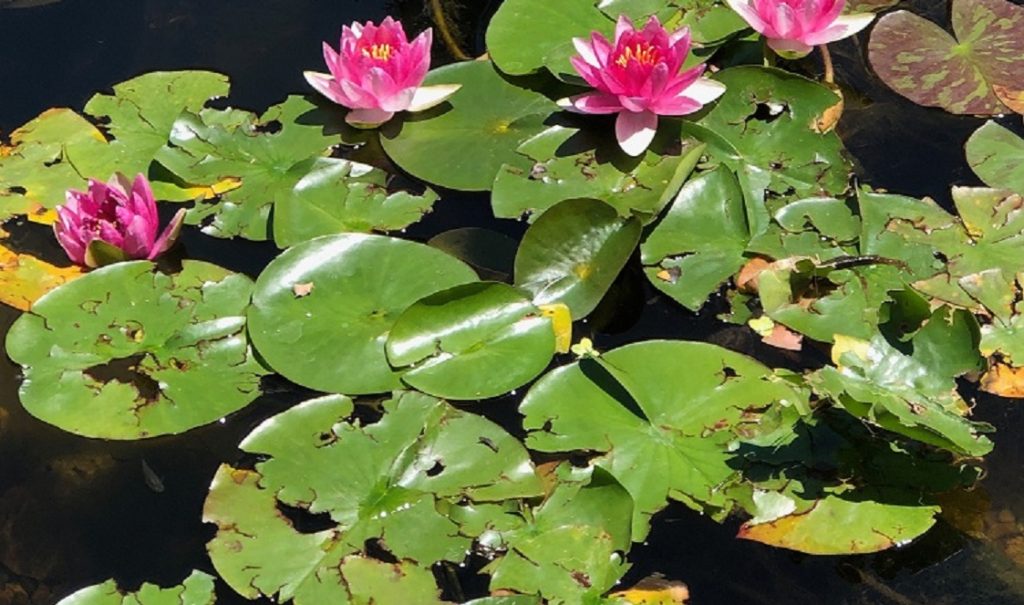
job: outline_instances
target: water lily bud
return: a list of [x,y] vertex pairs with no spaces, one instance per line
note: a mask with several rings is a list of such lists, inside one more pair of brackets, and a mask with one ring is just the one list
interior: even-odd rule
[[178,235],[186,212],[181,209],[158,237],[159,221],[155,199],[148,180],[139,173],[133,182],[117,173],[108,183],[90,179],[87,192],[67,190],[65,204],[55,208],[59,219],[54,225],[54,232],[60,244],[74,263],[84,266],[95,267],[118,260],[141,259],[152,260],[172,246]]
[[399,111],[422,111],[442,103],[459,89],[460,85],[421,86],[430,67],[431,29],[426,30],[410,43],[401,23],[387,16],[379,26],[369,22],[342,27],[339,52],[324,42],[323,51],[329,74],[308,71],[304,74],[308,83],[330,100],[352,110],[346,117],[346,121],[355,127],[372,128],[389,121]]
[[704,65],[680,71],[692,46],[688,27],[669,33],[655,17],[651,17],[643,29],[638,31],[627,17],[621,16],[617,24],[614,42],[610,42],[601,34],[594,32],[589,40],[578,38],[573,40],[578,55],[571,58],[573,68],[596,90],[568,99],[569,108],[578,112],[594,114],[618,114],[616,122],[616,137],[622,149],[631,156],[639,156],[648,148],[655,134],[659,115],[679,116],[695,112],[724,93],[725,87],[719,82],[702,77]]
[[727,0],[729,5],[756,31],[764,36],[769,47],[782,56],[788,58],[797,58],[807,55],[814,46],[826,44],[854,35],[869,25],[874,18],[873,14],[858,14],[842,15],[846,0]]

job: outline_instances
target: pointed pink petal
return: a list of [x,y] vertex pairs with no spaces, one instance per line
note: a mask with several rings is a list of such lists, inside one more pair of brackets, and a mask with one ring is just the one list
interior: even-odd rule
[[316,90],[324,96],[336,103],[347,107],[351,105],[351,100],[338,88],[334,86],[335,81],[330,75],[311,71],[306,71],[303,75],[308,83]]
[[844,15],[836,19],[832,25],[821,31],[809,33],[803,37],[803,42],[811,46],[826,44],[857,34],[868,26],[873,21],[875,16],[869,13]]
[[621,15],[617,21],[615,32],[615,44],[617,45],[620,40],[625,34],[635,32],[635,28],[633,22],[625,15]]
[[643,112],[637,113],[626,111],[619,113],[616,123],[616,137],[620,146],[628,155],[636,157],[642,155],[650,145],[656,133],[658,121],[657,115],[652,112]]
[[180,233],[186,213],[186,209],[180,209],[174,216],[159,238],[154,242],[147,258],[151,260],[170,249],[176,241]]
[[767,43],[770,48],[778,54],[788,59],[796,59],[807,55],[813,50],[812,46],[798,40],[778,39],[768,38]]
[[728,5],[756,31],[763,34],[768,29],[766,21],[761,17],[756,9],[750,4],[749,0],[727,0]]
[[602,92],[591,92],[572,97],[568,100],[570,104],[570,108],[576,112],[590,114],[609,114],[621,112],[623,108],[616,97]]
[[408,111],[413,112],[417,112],[432,108],[444,102],[458,91],[463,86],[460,84],[444,84],[416,88],[411,101],[408,107]]
[[601,67],[601,64],[598,60],[596,52],[594,50],[593,44],[582,38],[575,37],[572,40],[574,47],[580,58],[587,64],[594,67]]
[[723,95],[726,91],[726,86],[720,82],[707,78],[700,78],[683,92],[684,96],[694,100],[703,105],[713,102]]
[[395,113],[375,108],[367,108],[363,109],[355,109],[348,113],[345,118],[346,122],[355,127],[360,128],[374,128],[386,122],[392,118]]

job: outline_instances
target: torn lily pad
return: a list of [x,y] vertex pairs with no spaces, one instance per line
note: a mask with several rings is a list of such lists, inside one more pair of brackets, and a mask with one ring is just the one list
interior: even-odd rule
[[665,507],[669,497],[721,519],[736,505],[729,489],[741,478],[730,462],[738,442],[758,435],[763,414],[775,406],[806,410],[806,397],[755,360],[710,344],[679,341],[649,341],[630,345],[553,370],[532,386],[520,408],[528,434],[527,446],[541,452],[593,451],[596,464],[611,473],[631,494],[635,502],[632,531],[635,540],[647,535],[650,516]]
[[1017,95],[1024,87],[1024,8],[1006,0],[952,0],[952,28],[955,38],[937,24],[908,11],[900,10],[883,16],[873,29],[868,50],[871,64],[877,74],[890,88],[920,105],[938,107],[955,114],[994,115],[1011,111],[999,97]]
[[19,392],[25,409],[41,420],[78,435],[110,439],[136,439],[179,433],[217,420],[247,405],[260,394],[260,378],[266,371],[249,348],[245,312],[253,285],[249,278],[203,262],[185,260],[181,273],[163,274],[149,261],[114,264],[87,274],[56,289],[37,301],[11,328],[7,336],[7,354],[23,367],[24,379]]
[[420,195],[407,191],[390,189],[395,177],[375,167],[342,159],[318,158],[308,162],[308,166],[298,165],[294,171],[306,173],[292,189],[276,198],[273,214],[273,238],[278,247],[285,248],[318,236],[349,232],[384,232],[402,229],[418,221],[429,211],[439,196],[428,188]]
[[667,137],[656,139],[653,145],[657,152],[649,150],[642,158],[634,158],[625,154],[611,138],[592,130],[582,130],[568,126],[554,125],[520,145],[517,150],[527,160],[503,165],[494,182],[491,202],[495,216],[501,218],[517,218],[527,214],[533,219],[560,201],[579,198],[599,199],[614,207],[622,216],[639,215],[646,222],[652,220],[669,202],[700,160],[705,147],[690,138],[671,140]]
[[386,349],[389,363],[402,372],[402,381],[412,387],[429,394],[455,400],[478,400],[505,394],[537,377],[549,364],[555,351],[555,335],[551,320],[543,315],[527,294],[506,284],[491,282],[477,282],[458,286],[425,297],[408,308],[398,317],[387,338]]
[[120,589],[113,579],[101,584],[82,589],[63,599],[56,605],[213,605],[216,601],[213,577],[203,572],[195,571],[179,586],[164,589],[154,584],[145,583],[138,591],[129,593]]
[[[462,562],[476,538],[490,523],[459,524],[457,511],[474,504],[540,495],[541,485],[526,451],[519,442],[493,423],[428,396],[409,391],[384,403],[382,419],[366,426],[351,418],[353,401],[340,395],[312,399],[264,422],[243,441],[241,449],[262,458],[251,471],[222,466],[213,481],[204,509],[204,519],[219,528],[208,548],[217,571],[233,589],[250,599],[262,595],[302,605],[374,603],[392,605],[441,603],[429,566],[439,561]],[[309,527],[298,521],[316,515],[319,521]],[[504,514],[496,509],[486,514]]]
[[316,164],[310,160],[329,155],[332,146],[341,143],[341,119],[303,97],[291,96],[282,103],[272,107],[260,116],[237,110],[201,113],[185,112],[175,121],[168,144],[157,153],[156,160],[184,183],[209,187],[227,180],[238,185],[216,197],[199,200],[186,217],[186,223],[202,225],[205,233],[217,237],[239,236],[258,241],[270,239],[270,216],[275,202],[290,194],[295,186]]
[[[317,390],[355,395],[386,392],[401,387],[400,373],[389,365],[385,352],[385,345],[390,331],[403,311],[424,297],[447,288],[476,281],[476,275],[470,267],[441,251],[422,244],[378,235],[343,234],[316,238],[290,248],[269,264],[258,279],[249,313],[250,331],[256,348],[270,366],[293,382]],[[298,296],[295,287],[300,286],[306,295]]]
[[995,122],[989,121],[971,135],[965,146],[967,160],[973,170],[988,186],[1011,191],[1024,195],[1024,172],[1020,168],[1024,163],[1024,139]]

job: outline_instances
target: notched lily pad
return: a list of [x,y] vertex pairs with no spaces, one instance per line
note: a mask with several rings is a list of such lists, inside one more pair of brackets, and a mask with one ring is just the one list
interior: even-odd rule
[[973,133],[965,145],[967,160],[974,172],[990,187],[1009,190],[1024,195],[1024,172],[1020,168],[1024,163],[1024,140],[1008,129],[991,120]]
[[955,38],[937,24],[905,10],[890,13],[881,18],[872,31],[869,47],[869,56],[872,66],[881,79],[898,93],[921,105],[941,108],[956,114],[990,115],[1004,113],[1009,110],[993,88],[1001,88],[1003,97],[1009,97],[1024,89],[1024,8],[1006,0],[952,0],[952,27]]
[[509,285],[492,282],[477,282],[454,287],[425,297],[404,311],[398,318],[388,336],[386,347],[389,362],[403,372],[402,381],[420,391],[450,399],[483,399],[503,394],[531,381],[548,366],[555,351],[555,336],[551,320],[543,315],[526,294]]
[[0,302],[26,312],[34,302],[53,289],[80,276],[85,272],[78,266],[58,267],[27,254],[19,253],[5,246],[0,239]]
[[213,577],[202,572],[194,571],[179,587],[161,588],[157,585],[146,583],[137,591],[129,593],[119,589],[117,583],[112,580],[80,590],[61,600],[58,605],[213,605],[216,601]]
[[[249,599],[262,595],[301,605],[375,603],[390,605],[441,603],[429,567],[437,561],[462,561],[480,532],[492,527],[492,522],[459,512],[473,505],[541,494],[541,485],[524,447],[496,424],[425,395],[409,392],[384,403],[382,419],[366,426],[351,418],[353,404],[347,397],[334,395],[310,400],[262,423],[241,443],[242,450],[262,457],[252,471],[222,466],[214,479],[204,509],[204,520],[217,524],[218,532],[208,546],[215,567],[228,584]],[[492,510],[483,515],[488,519],[502,512]]]
[[140,261],[107,266],[61,286],[37,301],[12,327],[7,337],[7,353],[25,368],[20,393],[25,409],[41,420],[82,436],[112,439],[137,439],[181,432],[214,421],[247,405],[259,395],[260,376],[266,373],[248,345],[245,312],[253,285],[249,278],[203,262],[184,261],[182,272],[170,275],[158,272],[152,262]]
[[[321,391],[354,394],[382,393],[401,387],[400,374],[391,368],[385,354],[385,345],[390,331],[401,313],[421,298],[447,288],[478,280],[472,269],[457,259],[426,245],[377,235],[344,234],[317,238],[294,246],[272,261],[258,279],[249,314],[253,343],[272,368],[294,382]],[[309,292],[303,296],[296,295],[296,285]]]

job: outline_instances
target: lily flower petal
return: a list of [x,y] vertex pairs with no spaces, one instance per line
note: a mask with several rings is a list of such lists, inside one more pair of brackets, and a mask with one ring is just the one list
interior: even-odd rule
[[638,113],[623,111],[618,114],[616,122],[616,137],[620,146],[628,155],[636,157],[642,155],[650,145],[657,131],[658,115],[650,111]]
[[416,89],[413,96],[407,111],[416,112],[423,111],[434,107],[444,102],[461,89],[461,84],[441,84],[443,85],[421,86]]

